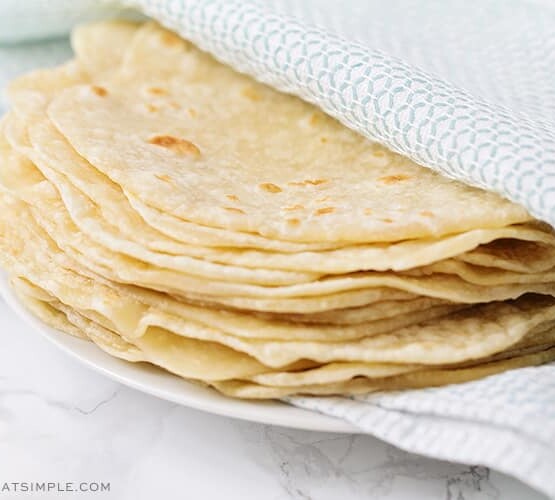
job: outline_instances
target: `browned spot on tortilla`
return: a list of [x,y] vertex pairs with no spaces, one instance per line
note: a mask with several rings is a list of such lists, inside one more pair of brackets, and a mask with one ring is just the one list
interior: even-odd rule
[[148,142],[151,144],[169,149],[179,154],[190,156],[197,158],[200,156],[200,151],[198,147],[191,142],[184,139],[179,138],[167,135],[153,136]]
[[262,183],[258,186],[262,189],[270,193],[276,193],[283,192],[281,188],[275,184],[271,183]]
[[406,180],[410,179],[410,176],[409,176],[405,174],[395,174],[397,175],[392,175],[380,177],[381,178],[377,179],[385,184],[393,184]]
[[365,208],[367,209],[364,209],[364,214],[367,215],[371,215],[373,214],[373,210],[369,208]]
[[324,207],[319,209],[318,209],[313,213],[316,215],[323,215],[332,213],[336,211],[336,208],[334,207]]
[[181,44],[183,44],[183,39],[178,36],[177,34],[167,31],[166,31],[162,34],[161,39],[164,44],[168,46],[173,46]]
[[311,185],[315,186],[323,184],[329,182],[329,180],[325,179],[306,179],[308,180],[298,181],[293,181],[288,183],[288,185],[293,186],[304,186]]
[[191,108],[189,108],[188,111],[189,115],[194,118],[195,117],[197,116],[197,113],[195,109]]
[[173,183],[173,180],[169,175],[165,174],[155,174],[155,177],[165,182],[172,183]]
[[165,95],[169,92],[165,89],[160,87],[151,87],[147,89],[149,93],[157,95]]
[[433,212],[429,211],[421,211],[420,214],[421,216],[428,217],[434,217],[434,216]]
[[320,140],[321,143],[327,143],[328,141],[329,140],[325,137],[321,137]]
[[315,125],[320,122],[322,117],[321,114],[315,112],[315,113],[312,114],[309,120],[310,125],[314,126]]
[[283,210],[288,211],[293,211],[300,210],[304,209],[304,206],[299,204],[295,204],[297,205],[288,206],[283,208]]
[[286,221],[289,225],[293,226],[297,226],[300,224],[300,220],[297,218],[288,218],[290,219],[286,219]]
[[385,151],[381,150],[376,150],[372,152],[373,156],[378,157],[382,157],[386,155]]
[[158,107],[152,104],[147,104],[146,107],[149,112],[156,112],[160,109]]
[[95,85],[93,85],[92,87],[91,85],[91,90],[97,95],[101,97],[105,97],[108,93],[108,91],[103,87]]
[[249,85],[241,89],[241,95],[253,101],[260,101],[262,96],[261,95],[254,87]]
[[315,200],[317,202],[325,202],[331,200],[331,197],[329,196],[325,196],[321,197]]
[[226,211],[236,213],[245,214],[245,212],[241,209],[233,207],[223,207]]
[[231,201],[238,202],[239,200],[239,199],[236,195],[228,194],[225,196]]
[[394,221],[390,218],[384,218],[380,220],[383,222],[386,223],[393,223]]

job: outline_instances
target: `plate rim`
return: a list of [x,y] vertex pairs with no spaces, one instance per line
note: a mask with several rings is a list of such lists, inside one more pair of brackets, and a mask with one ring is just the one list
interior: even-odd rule
[[[125,386],[146,394],[186,407],[216,415],[257,423],[318,432],[343,433],[361,433],[359,429],[349,422],[313,411],[298,408],[280,401],[259,401],[234,399],[217,393],[214,389],[198,386],[160,369],[149,370],[146,365],[142,366],[116,358],[103,351],[91,342],[73,337],[44,324],[23,306],[11,288],[8,277],[5,272],[0,272],[0,295],[12,311],[35,331],[65,353],[94,371]],[[158,387],[153,384],[161,379],[167,387]]]

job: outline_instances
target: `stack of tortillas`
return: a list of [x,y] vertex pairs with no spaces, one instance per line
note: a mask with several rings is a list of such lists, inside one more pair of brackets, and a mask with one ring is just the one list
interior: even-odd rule
[[72,39],[77,59],[57,68],[37,71],[13,81],[8,93],[12,109],[2,121],[0,175],[2,188],[0,218],[0,259],[23,303],[50,326],[89,339],[114,356],[134,362],[145,361],[237,397],[265,398],[296,394],[344,394],[461,382],[515,367],[538,364],[555,358],[555,235],[549,227],[532,219],[524,209],[493,194],[449,180],[363,138],[299,99],[278,92],[237,73],[159,26],[111,22],[77,28]]

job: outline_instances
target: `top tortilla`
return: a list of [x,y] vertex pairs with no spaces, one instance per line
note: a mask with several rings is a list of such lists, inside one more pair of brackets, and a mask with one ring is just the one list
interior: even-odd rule
[[495,228],[531,220],[525,209],[492,194],[443,177],[354,133],[308,104],[258,83],[214,61],[211,57],[155,25],[149,25],[134,36],[119,75],[99,86],[71,85],[53,97],[48,108],[48,116],[77,152],[132,196],[172,216],[207,226],[247,232],[291,242],[383,242],[433,237],[481,228]]

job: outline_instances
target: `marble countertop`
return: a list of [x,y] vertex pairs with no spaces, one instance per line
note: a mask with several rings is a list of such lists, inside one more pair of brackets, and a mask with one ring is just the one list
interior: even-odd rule
[[[329,434],[294,430],[219,417],[175,405],[122,386],[80,365],[24,324],[0,302],[0,479],[0,498],[126,499],[284,499],[313,500],[370,498],[387,500],[416,499],[476,500],[481,499],[533,500],[545,498],[517,481],[482,467],[446,463],[427,459],[403,452],[369,436]],[[2,493],[3,482],[24,482],[110,482],[110,492],[82,493]]]

